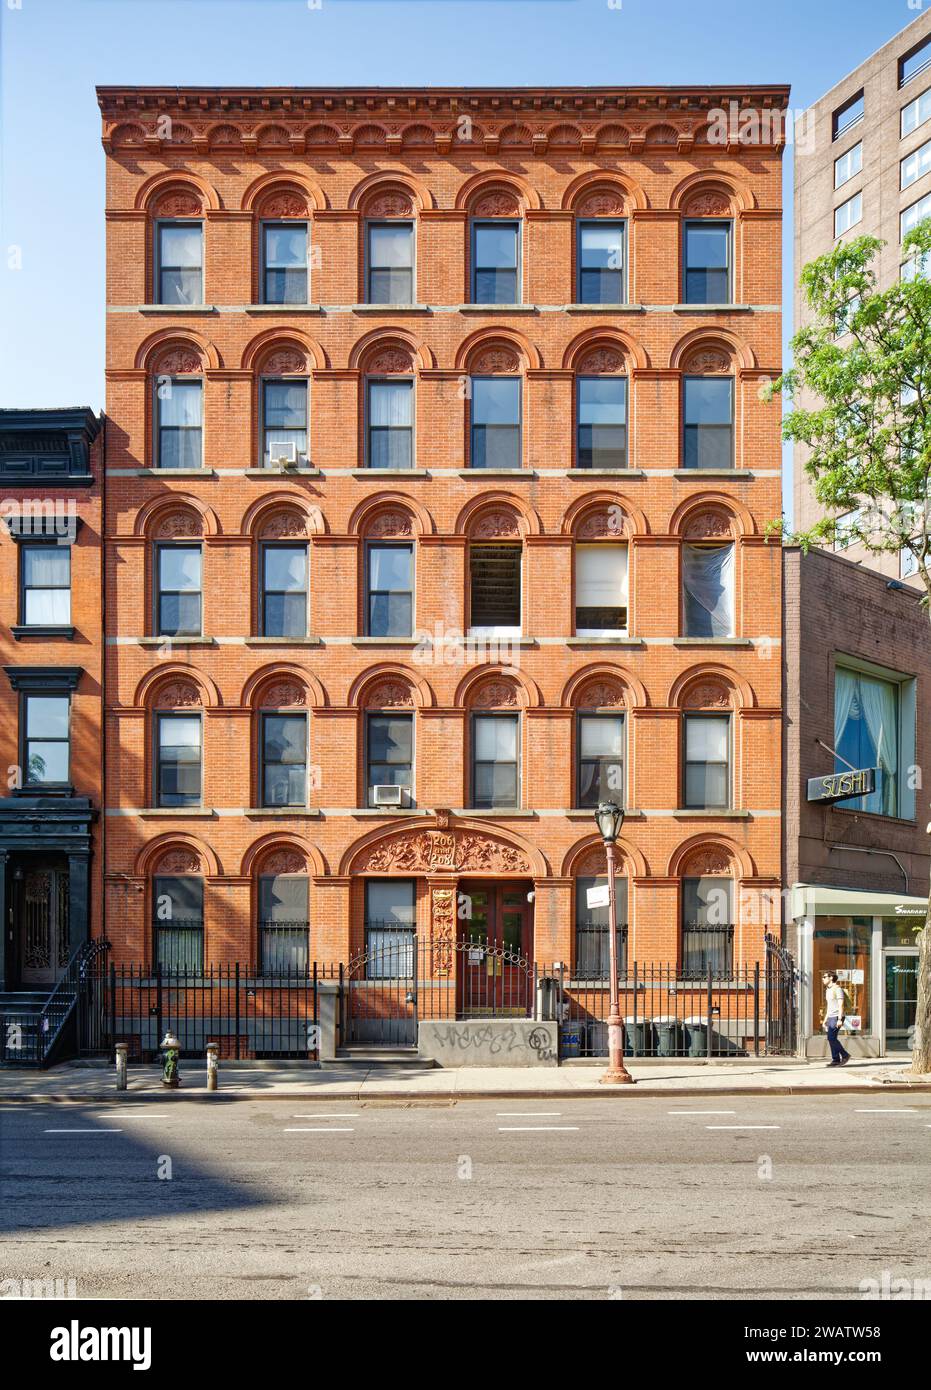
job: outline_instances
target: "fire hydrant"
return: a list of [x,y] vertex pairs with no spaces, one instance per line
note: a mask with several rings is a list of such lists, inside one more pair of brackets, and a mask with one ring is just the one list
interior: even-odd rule
[[179,1060],[180,1042],[169,1028],[160,1046],[164,1053],[163,1075],[162,1079],[163,1085],[176,1089],[180,1084]]
[[218,1059],[219,1045],[215,1042],[209,1042],[206,1047],[207,1073],[207,1087],[208,1091],[216,1091],[218,1086]]

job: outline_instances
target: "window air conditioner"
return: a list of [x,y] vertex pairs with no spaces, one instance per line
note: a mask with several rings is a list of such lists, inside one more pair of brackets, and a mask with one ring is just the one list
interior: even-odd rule
[[401,806],[405,805],[409,796],[409,788],[397,785],[385,784],[378,784],[373,787],[373,801],[375,806]]

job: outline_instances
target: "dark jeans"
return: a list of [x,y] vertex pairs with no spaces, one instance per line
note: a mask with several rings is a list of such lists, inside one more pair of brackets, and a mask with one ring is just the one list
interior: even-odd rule
[[838,1062],[849,1056],[838,1038],[839,1021],[835,1016],[827,1019],[827,1036],[831,1052],[832,1061]]

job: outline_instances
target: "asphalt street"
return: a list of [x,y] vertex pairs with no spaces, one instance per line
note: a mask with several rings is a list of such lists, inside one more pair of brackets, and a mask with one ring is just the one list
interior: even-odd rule
[[0,1108],[1,1278],[73,1280],[78,1297],[314,1299],[628,1299],[861,1298],[860,1280],[931,1279],[928,1194],[931,1153],[931,1098],[869,1096],[731,1097],[390,1104],[274,1100],[198,1103],[176,1096],[111,1104],[5,1105]]

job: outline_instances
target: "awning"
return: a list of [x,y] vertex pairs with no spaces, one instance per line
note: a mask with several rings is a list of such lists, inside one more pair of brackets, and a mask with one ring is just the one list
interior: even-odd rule
[[814,916],[875,916],[904,917],[911,920],[923,919],[927,910],[927,898],[891,892],[876,892],[813,884],[797,883],[790,889],[790,907],[793,920]]

